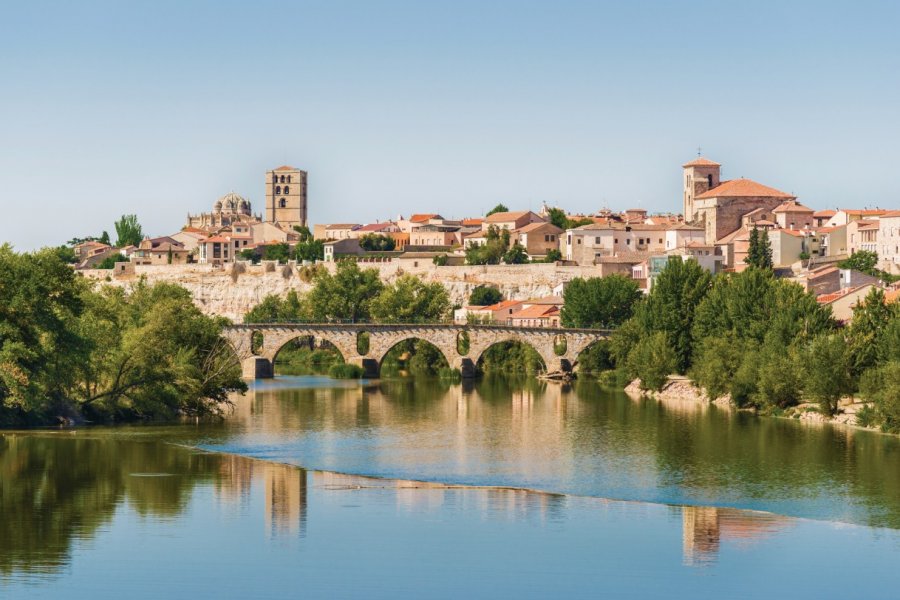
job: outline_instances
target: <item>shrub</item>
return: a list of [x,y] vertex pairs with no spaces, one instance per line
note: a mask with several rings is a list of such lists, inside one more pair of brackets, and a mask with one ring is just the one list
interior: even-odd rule
[[856,424],[861,427],[874,427],[877,423],[878,419],[877,416],[877,412],[873,406],[869,405],[866,405],[856,413]]
[[461,381],[462,378],[460,369],[445,367],[439,370],[438,374],[439,378],[443,380],[454,381]]
[[328,371],[329,377],[336,379],[360,379],[366,374],[363,368],[357,365],[349,363],[339,363],[331,366]]
[[676,356],[668,342],[665,332],[657,332],[642,338],[629,354],[627,364],[629,374],[639,378],[641,390],[647,390],[660,391],[665,384],[669,375],[674,372],[676,365]]

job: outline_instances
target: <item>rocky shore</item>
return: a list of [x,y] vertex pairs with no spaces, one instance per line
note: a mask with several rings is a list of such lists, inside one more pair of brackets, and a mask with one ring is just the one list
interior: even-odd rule
[[[640,390],[640,379],[633,380],[624,390],[632,398],[650,397],[661,402],[682,404],[687,402],[702,406],[714,405],[720,409],[756,411],[756,409],[735,409],[728,395],[713,399],[702,389],[695,386],[689,378],[681,376],[670,376],[663,389],[658,392]],[[822,414],[815,403],[803,403],[787,409],[777,417],[796,419],[807,422],[843,425],[870,430],[874,428],[860,426],[857,421],[857,414],[864,408],[872,405],[855,398],[843,398],[839,404],[838,413],[832,417]]]

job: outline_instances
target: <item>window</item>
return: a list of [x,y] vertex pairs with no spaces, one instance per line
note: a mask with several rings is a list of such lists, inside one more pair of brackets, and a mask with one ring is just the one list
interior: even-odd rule
[[285,195],[289,194],[289,187],[287,186],[285,186],[283,191]]
[[659,238],[658,241],[659,244],[662,244],[663,243],[663,239],[661,238]]
[[286,200],[283,198],[281,198],[279,202],[279,207],[281,208],[285,208],[286,206]]
[[630,239],[626,239],[626,245],[630,245],[630,241],[631,241]]
[[291,175],[288,175],[287,178],[287,182],[290,183],[291,181]]
[[281,194],[281,188],[280,186],[276,186],[275,191],[276,194],[279,195]]
[[710,173],[707,177],[708,184],[709,188],[712,188],[713,186],[713,178],[711,174]]
[[598,236],[596,237],[595,238],[595,243],[596,245],[600,245],[602,240],[602,238]]
[[280,183],[285,183],[285,177],[283,174],[280,178]]

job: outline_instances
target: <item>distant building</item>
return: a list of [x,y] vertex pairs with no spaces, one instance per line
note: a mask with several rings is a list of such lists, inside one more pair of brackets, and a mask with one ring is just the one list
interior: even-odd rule
[[212,211],[194,215],[188,214],[186,228],[210,230],[228,226],[235,222],[245,220],[260,220],[259,216],[253,217],[251,210],[251,202],[232,191],[220,198],[213,204]]
[[307,172],[287,165],[266,172],[266,196],[265,221],[277,224],[285,229],[291,229],[295,226],[307,226]]

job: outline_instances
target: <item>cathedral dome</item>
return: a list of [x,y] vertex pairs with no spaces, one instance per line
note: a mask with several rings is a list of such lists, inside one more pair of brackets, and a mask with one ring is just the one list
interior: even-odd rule
[[221,202],[222,211],[228,213],[234,213],[239,211],[245,203],[249,206],[248,201],[234,192],[230,192],[218,200],[216,204],[218,206]]

